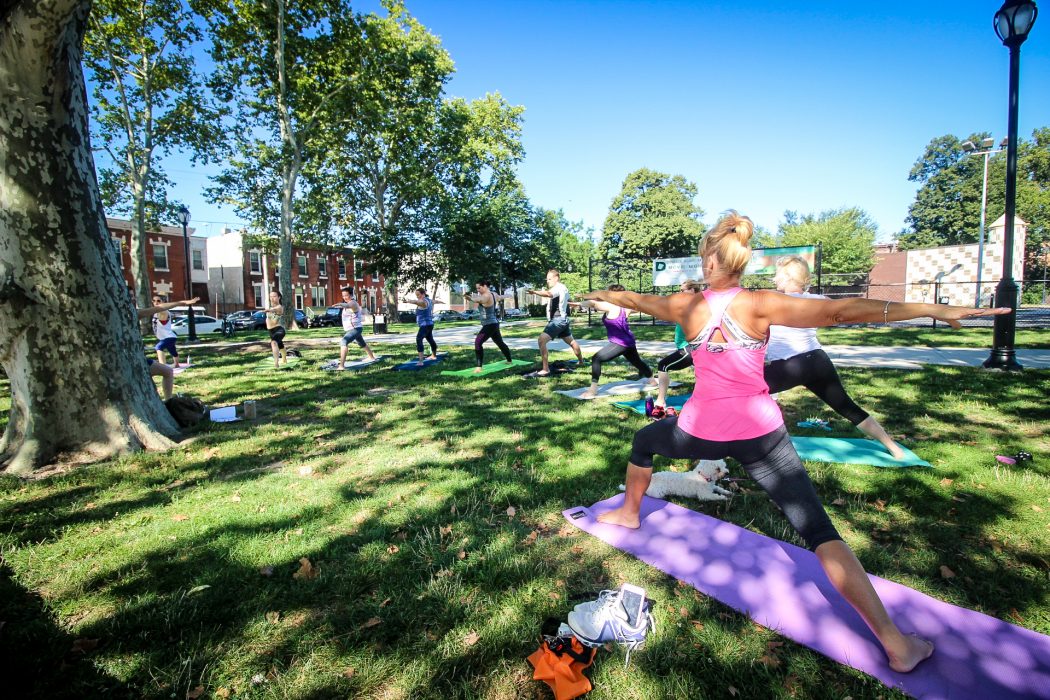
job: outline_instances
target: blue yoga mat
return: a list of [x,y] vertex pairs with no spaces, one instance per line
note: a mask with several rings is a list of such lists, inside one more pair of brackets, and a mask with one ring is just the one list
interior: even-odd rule
[[[642,399],[633,401],[617,402],[612,405],[622,408],[633,411],[641,415],[645,415],[645,407],[646,399]],[[668,396],[666,400],[666,406],[674,408],[680,411],[692,394],[677,396]]]
[[394,366],[392,370],[399,371],[414,371],[421,370],[439,363],[447,357],[447,353],[440,353],[437,357],[437,359],[425,359],[422,365],[419,365],[417,360],[412,361],[399,364]]
[[897,468],[913,466],[932,467],[930,463],[922,459],[906,447],[900,446],[907,458],[897,461],[876,441],[865,439],[856,439],[792,436],[791,440],[800,457],[804,460],[833,463],[860,464],[888,468]]

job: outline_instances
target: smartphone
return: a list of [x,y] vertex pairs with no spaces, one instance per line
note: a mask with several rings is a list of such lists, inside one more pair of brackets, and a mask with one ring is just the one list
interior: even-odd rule
[[637,627],[643,614],[643,609],[645,602],[645,589],[626,583],[621,586],[620,600],[628,616],[628,624],[632,627]]

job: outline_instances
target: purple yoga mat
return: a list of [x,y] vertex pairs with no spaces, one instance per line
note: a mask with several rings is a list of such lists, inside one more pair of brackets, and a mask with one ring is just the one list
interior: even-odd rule
[[831,585],[812,552],[664,501],[644,497],[638,531],[596,522],[597,515],[620,506],[622,494],[590,506],[572,508],[562,512],[570,523],[751,617],[756,622],[845,665],[856,668],[916,698],[934,700],[982,700],[1014,698],[1050,698],[1050,638],[980,613],[942,602],[907,587],[869,574],[870,579],[894,621],[904,633],[916,633],[936,644],[935,654],[907,675],[892,671],[877,640],[854,610]]

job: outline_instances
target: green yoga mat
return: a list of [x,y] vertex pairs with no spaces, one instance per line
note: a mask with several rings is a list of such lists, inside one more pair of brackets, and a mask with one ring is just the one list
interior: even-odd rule
[[441,375],[446,376],[467,377],[465,378],[483,376],[504,371],[513,368],[511,367],[532,365],[532,362],[516,359],[509,364],[502,360],[484,365],[480,372],[475,372],[474,368],[452,371],[442,371]]
[[[618,402],[613,403],[614,406],[633,411],[641,415],[645,415],[645,407],[646,399],[641,399],[632,401]],[[692,394],[677,396],[668,396],[666,399],[666,406],[674,408],[680,411]]]
[[272,355],[269,355],[263,360],[257,363],[255,367],[255,371],[265,371],[269,370],[274,371],[294,366],[298,363],[300,358],[293,356],[289,356],[286,364],[283,360],[279,368],[275,367]]
[[854,439],[792,436],[791,440],[800,457],[804,460],[834,463],[871,465],[876,467],[895,468],[914,466],[931,467],[932,465],[916,455],[906,447],[900,446],[907,458],[897,461],[876,441],[864,439]]

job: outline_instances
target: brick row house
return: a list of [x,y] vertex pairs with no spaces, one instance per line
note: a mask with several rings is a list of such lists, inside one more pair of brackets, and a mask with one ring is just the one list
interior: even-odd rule
[[[147,264],[151,293],[168,300],[174,300],[199,296],[203,305],[209,303],[208,252],[205,237],[194,235],[194,228],[188,228],[191,265],[192,293],[186,287],[186,244],[181,227],[161,226],[159,231],[147,231]],[[118,261],[129,289],[134,289],[134,280],[132,276],[131,245],[131,222],[123,219],[107,218],[114,254]]]
[[[384,278],[380,275],[373,275],[367,268],[367,261],[347,248],[312,246],[297,246],[293,248],[291,278],[294,297],[284,301],[301,310],[308,308],[322,309],[341,299],[341,288],[349,286],[354,288],[356,297],[367,310],[374,311],[383,301]],[[235,310],[265,308],[268,304],[269,291],[277,286],[277,257],[252,244],[252,238],[241,231],[226,230],[222,235],[207,238],[209,267],[208,278],[211,302],[219,315]]]

